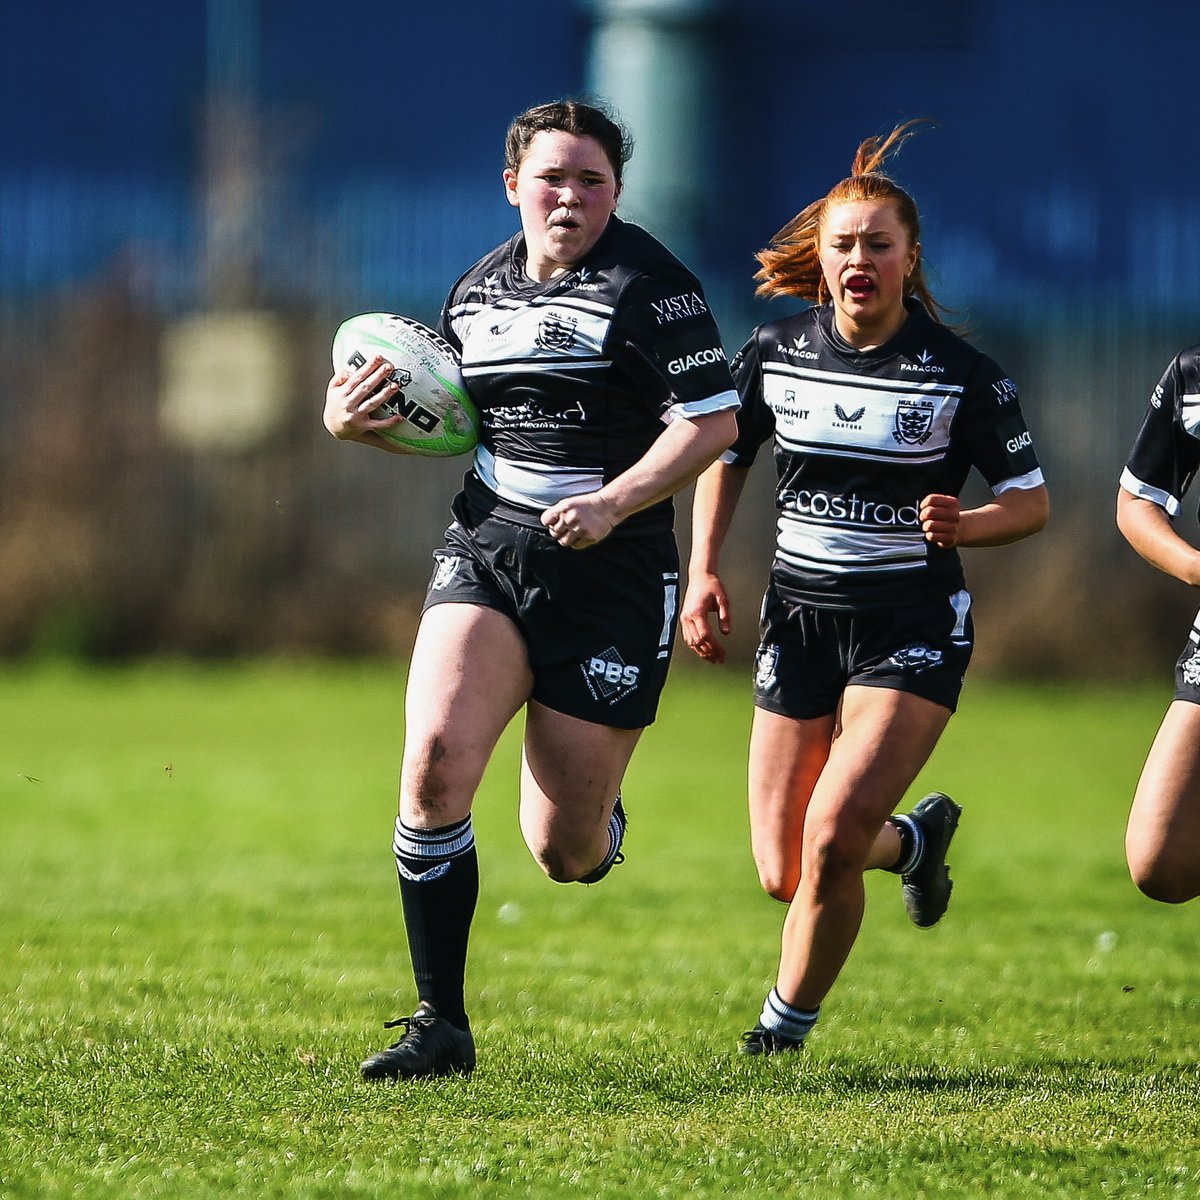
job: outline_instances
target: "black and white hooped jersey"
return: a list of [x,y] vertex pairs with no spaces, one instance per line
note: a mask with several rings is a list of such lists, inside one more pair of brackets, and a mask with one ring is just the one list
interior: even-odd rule
[[930,316],[921,304],[908,300],[909,315],[902,329],[882,347],[858,352],[837,335],[829,303],[758,328],[732,362],[741,402],[738,441],[722,456],[725,462],[748,467],[764,441],[773,436],[778,479],[775,502],[779,513],[773,575],[783,594],[801,602],[841,608],[919,602],[949,595],[964,586],[958,552],[927,543],[920,528],[919,504],[930,493],[958,495],[974,466],[994,492],[1040,486],[1043,478],[1014,385],[993,361]]
[[1148,410],[1120,478],[1120,486],[1129,493],[1158,505],[1173,519],[1180,513],[1183,499],[1200,465],[1200,345],[1180,352],[1172,361],[1151,395]]
[[[524,273],[525,238],[519,233],[479,261],[454,286],[443,309],[440,331],[461,353],[463,376],[481,413],[482,435],[464,488],[472,505],[524,525],[538,526],[541,510],[562,499],[596,490],[640,460],[670,421],[738,406],[726,355],[699,282],[666,248],[642,229],[613,217],[598,242],[574,269],[546,283],[530,281]],[[670,499],[634,514],[616,531],[620,534],[670,528],[674,517]]]

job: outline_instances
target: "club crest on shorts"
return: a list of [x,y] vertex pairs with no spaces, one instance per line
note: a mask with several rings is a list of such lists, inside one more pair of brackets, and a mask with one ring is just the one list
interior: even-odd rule
[[461,560],[460,556],[452,554],[435,555],[435,567],[430,586],[431,591],[443,590],[451,582]]
[[758,649],[755,659],[755,687],[761,691],[766,691],[773,687],[777,680],[777,670],[780,648],[777,644],[770,645],[762,644]]
[[626,664],[616,647],[610,647],[584,660],[580,665],[588,688],[593,698],[614,705],[637,689],[641,668]]
[[1181,670],[1184,682],[1190,687],[1200,686],[1200,650],[1196,650],[1182,665]]
[[918,673],[941,665],[944,657],[943,652],[920,642],[913,642],[890,656],[889,662],[903,670]]
[[897,405],[893,433],[894,439],[899,443],[916,445],[923,444],[931,435],[935,409],[933,401],[914,397],[900,400]]

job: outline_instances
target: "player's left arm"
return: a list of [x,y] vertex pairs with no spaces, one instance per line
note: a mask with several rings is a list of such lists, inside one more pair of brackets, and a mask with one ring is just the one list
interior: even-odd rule
[[957,495],[936,493],[925,496],[919,505],[919,519],[926,540],[941,547],[987,547],[1011,544],[1042,530],[1050,516],[1049,498],[1028,426],[1022,413],[1016,384],[989,358],[981,356],[966,389],[954,439],[961,439],[963,451],[993,489],[993,499],[976,507],[963,509]]
[[920,508],[921,528],[927,540],[941,547],[986,547],[1010,544],[1040,531],[1048,521],[1050,509],[1048,493],[1044,484],[1029,488],[1008,488],[987,503],[974,508],[962,509],[958,497],[950,495],[932,494],[923,499]]

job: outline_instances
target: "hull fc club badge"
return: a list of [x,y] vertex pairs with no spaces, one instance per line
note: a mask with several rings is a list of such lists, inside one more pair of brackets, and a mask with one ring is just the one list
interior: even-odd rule
[[924,399],[902,399],[897,406],[893,435],[896,441],[902,444],[921,445],[931,436],[934,413],[934,402]]

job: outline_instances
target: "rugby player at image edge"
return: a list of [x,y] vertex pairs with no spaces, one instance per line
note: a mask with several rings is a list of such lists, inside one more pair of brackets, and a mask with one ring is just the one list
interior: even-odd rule
[[[1200,896],[1200,617],[1197,613],[1175,667],[1175,689],[1140,774],[1128,818],[1125,840],[1126,861],[1134,883],[1143,894],[1162,903],[1183,903]],[[1117,524],[1123,536],[1145,560],[1168,575],[1193,587],[1200,587],[1200,552],[1173,527],[1200,463],[1200,345],[1178,352],[1154,389],[1139,433],[1120,477],[1117,499]]]
[[[367,1080],[417,1079],[472,1072],[477,1057],[465,1001],[466,948],[480,888],[471,814],[475,793],[499,737],[519,711],[526,711],[518,810],[522,834],[537,864],[555,882],[598,883],[623,857],[626,818],[619,788],[640,734],[655,718],[676,632],[679,565],[672,498],[734,440],[737,399],[719,333],[696,277],[650,234],[614,215],[630,144],[621,128],[594,106],[563,100],[518,115],[508,130],[503,177],[507,199],[519,212],[521,231],[478,261],[453,285],[438,330],[460,353],[463,376],[482,417],[482,435],[436,558],[409,666],[399,803],[393,846],[418,1003],[396,1043],[368,1057],[360,1069]],[[379,357],[354,372],[335,374],[327,389],[325,423],[334,436],[396,451],[378,432],[390,423],[371,416],[392,392],[392,365]]]
[[[758,447],[771,439],[778,474],[776,547],[760,616],[748,785],[752,849],[763,889],[787,906],[777,978],[740,1050],[755,1056],[800,1050],[857,937],[865,909],[864,870],[881,869],[900,874],[907,915],[920,928],[936,924],[947,909],[952,886],[945,859],[962,810],[943,793],[928,794],[907,815],[892,815],[932,752],[955,708],[973,647],[973,622],[958,548],[1009,544],[1042,529],[1050,514],[1047,492],[1014,384],[996,364],[945,325],[922,271],[919,216],[913,199],[882,171],[885,161],[921,123],[909,122],[859,145],[850,176],[794,217],[759,255],[759,295],[799,297],[812,307],[756,329],[732,362],[741,405],[736,443],[696,483],[688,586],[680,619],[684,640],[702,659],[720,664],[732,619],[718,558]],[[976,508],[962,508],[958,498],[972,468],[989,484],[994,498]]]

